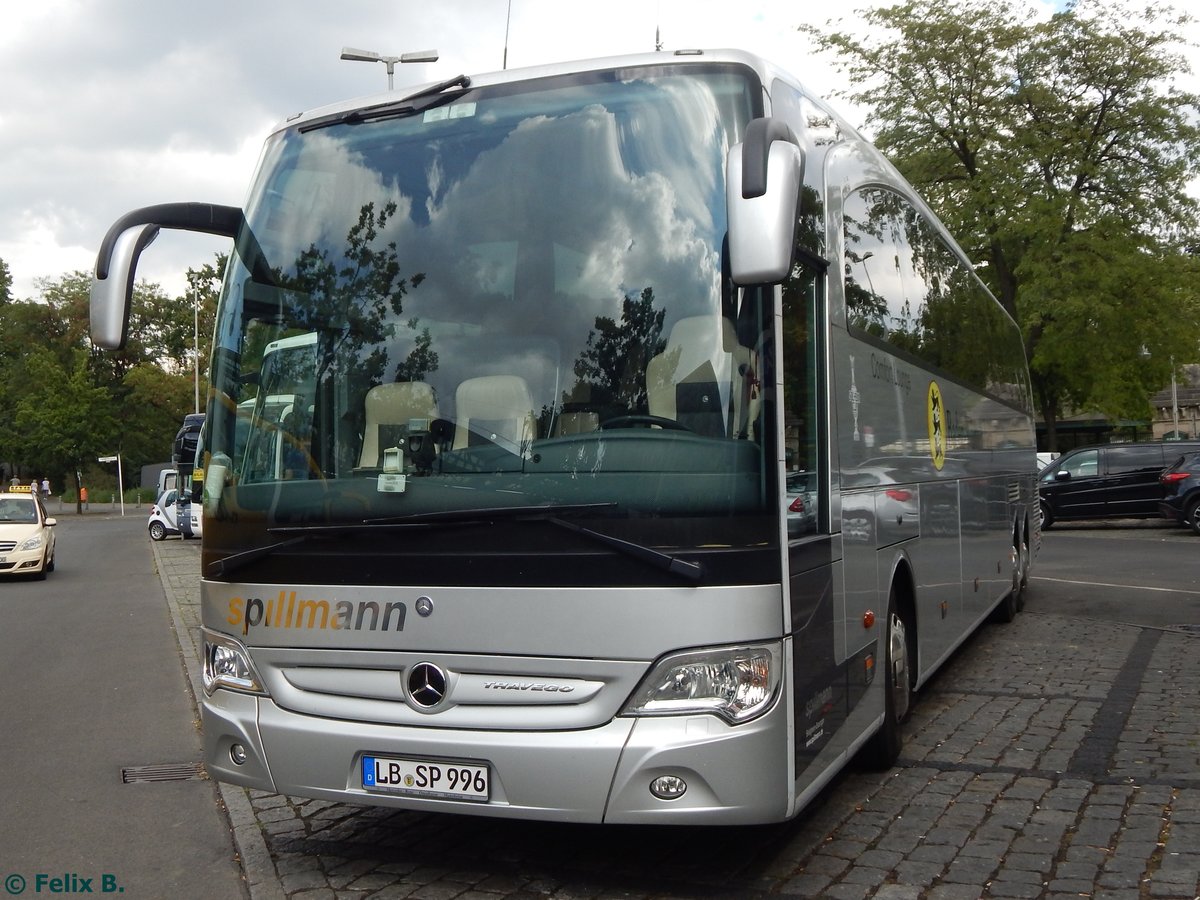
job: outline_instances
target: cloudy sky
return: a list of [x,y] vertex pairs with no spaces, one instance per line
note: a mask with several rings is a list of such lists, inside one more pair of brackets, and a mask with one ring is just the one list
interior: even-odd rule
[[[290,114],[342,99],[387,90],[385,66],[338,59],[346,45],[390,55],[437,48],[439,62],[396,66],[395,88],[503,67],[506,52],[508,68],[581,57],[653,50],[657,26],[665,49],[740,46],[781,62],[826,97],[844,84],[823,58],[816,57],[795,27],[805,15],[819,22],[842,10],[830,3],[800,0],[440,0],[208,0],[202,3],[161,0],[24,0],[5,4],[0,23],[0,259],[7,261],[18,299],[38,297],[37,280],[92,267],[97,246],[111,221],[132,208],[171,200],[242,204],[262,141],[274,125]],[[186,267],[202,265],[229,242],[165,231],[143,258],[138,275],[180,294]],[[882,2],[861,0],[847,9]]]

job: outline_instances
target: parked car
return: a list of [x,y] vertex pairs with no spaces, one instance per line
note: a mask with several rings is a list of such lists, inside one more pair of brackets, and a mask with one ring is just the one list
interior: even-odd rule
[[1164,496],[1158,505],[1162,515],[1190,527],[1196,534],[1200,535],[1200,451],[1184,453],[1171,465],[1160,474],[1159,479],[1164,487]]
[[7,489],[0,489],[0,575],[30,575],[43,580],[55,567],[55,531],[56,519],[48,516],[40,498],[32,487],[25,485],[14,485]]
[[164,493],[156,500],[148,519],[148,528],[150,539],[161,542],[166,536],[181,534],[178,525],[178,508],[176,502],[176,490],[172,489]]
[[1200,443],[1171,441],[1115,444],[1081,447],[1064,453],[1042,471],[1039,477],[1039,486],[1043,529],[1057,521],[1114,518],[1147,518],[1161,516],[1159,505],[1164,497],[1164,486],[1158,479],[1164,469],[1183,452],[1200,450]]
[[795,537],[816,532],[817,495],[816,472],[794,471],[786,475],[787,528],[789,537]]

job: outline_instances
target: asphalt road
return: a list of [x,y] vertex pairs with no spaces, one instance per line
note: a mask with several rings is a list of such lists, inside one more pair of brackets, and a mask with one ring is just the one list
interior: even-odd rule
[[1155,520],[1133,521],[1114,523],[1059,523],[1044,533],[1042,550],[1035,567],[1026,610],[1161,628],[1180,627],[1200,631],[1200,539],[1188,529]]
[[[122,893],[134,897],[212,898],[245,896],[246,892],[214,783],[197,775],[201,754],[200,735],[170,616],[145,535],[145,510],[125,517],[64,516],[57,527],[56,570],[44,581],[0,580],[0,873],[8,895],[62,893]],[[136,781],[163,765],[192,774],[187,780]]]

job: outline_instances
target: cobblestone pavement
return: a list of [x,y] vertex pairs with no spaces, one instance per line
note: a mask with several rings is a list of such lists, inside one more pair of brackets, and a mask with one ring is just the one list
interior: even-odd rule
[[[906,731],[904,758],[887,774],[848,771],[792,823],[750,828],[603,828],[442,816],[308,800],[221,786],[253,898],[557,898],[749,897],[908,898],[1200,898],[1200,638],[1187,633],[1024,613],[1011,625],[986,626],[922,692]],[[197,543],[170,540],[154,545],[156,560],[195,692],[199,695],[199,549]]]

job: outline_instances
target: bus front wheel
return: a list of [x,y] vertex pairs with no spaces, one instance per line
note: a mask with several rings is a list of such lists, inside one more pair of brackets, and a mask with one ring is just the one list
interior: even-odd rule
[[901,726],[907,717],[912,701],[911,673],[912,663],[907,625],[899,610],[894,587],[889,597],[887,619],[887,631],[884,642],[885,712],[883,724],[863,747],[862,758],[867,767],[874,770],[889,769],[899,757],[902,746]]

